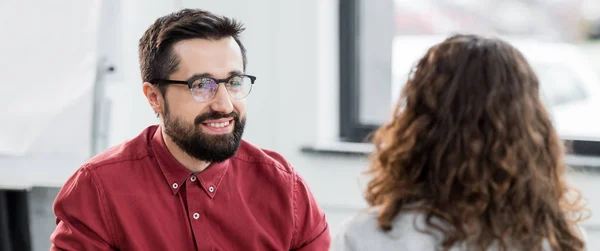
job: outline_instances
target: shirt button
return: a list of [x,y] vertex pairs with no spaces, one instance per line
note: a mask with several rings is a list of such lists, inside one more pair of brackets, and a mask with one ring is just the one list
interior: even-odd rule
[[193,216],[194,219],[199,219],[199,215],[200,217],[199,213],[194,213]]
[[176,189],[178,188],[178,184],[177,183],[173,183],[172,186],[175,190]]
[[189,179],[193,182],[196,181],[197,178],[195,177],[197,176],[193,176]]
[[211,186],[209,188],[209,192],[213,193],[215,189],[213,188],[215,187]]

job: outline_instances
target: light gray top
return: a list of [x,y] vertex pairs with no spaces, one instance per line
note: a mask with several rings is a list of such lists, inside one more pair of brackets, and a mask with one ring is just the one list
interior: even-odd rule
[[[331,244],[330,251],[365,251],[394,250],[419,251],[438,250],[440,241],[442,240],[442,234],[437,231],[433,231],[435,234],[422,233],[415,228],[415,223],[418,229],[425,229],[432,230],[425,224],[425,215],[421,213],[407,212],[400,213],[394,220],[392,224],[392,230],[386,233],[377,227],[377,216],[375,212],[366,212],[358,214],[344,222],[340,230],[334,237]],[[453,251],[459,251],[466,250],[464,247],[459,245],[451,249]],[[544,250],[551,250],[547,242],[544,242]],[[586,240],[586,235],[582,228],[580,228],[585,242]],[[489,248],[490,251],[497,250],[497,248]]]

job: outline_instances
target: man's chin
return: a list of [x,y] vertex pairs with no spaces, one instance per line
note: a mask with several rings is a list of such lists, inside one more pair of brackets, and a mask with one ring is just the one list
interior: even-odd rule
[[195,152],[195,157],[200,160],[211,162],[221,162],[234,156],[239,149],[239,145],[234,142],[230,141],[225,142],[221,141],[219,142],[210,142],[210,148],[205,148],[204,147],[205,151],[199,152]]

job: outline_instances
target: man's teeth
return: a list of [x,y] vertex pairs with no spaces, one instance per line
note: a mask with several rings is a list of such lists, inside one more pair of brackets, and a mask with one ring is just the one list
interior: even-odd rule
[[211,127],[220,128],[225,127],[229,125],[229,121],[221,123],[208,123],[207,125]]

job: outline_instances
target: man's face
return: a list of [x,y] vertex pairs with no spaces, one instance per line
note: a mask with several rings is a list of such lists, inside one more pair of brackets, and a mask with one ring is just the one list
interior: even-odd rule
[[[165,133],[182,149],[189,155],[197,159],[210,162],[221,162],[234,155],[239,146],[243,132],[246,116],[245,99],[233,100],[229,95],[224,83],[220,83],[214,96],[206,102],[197,102],[186,85],[169,85],[164,100],[162,116]],[[170,76],[169,80],[186,80],[198,75],[208,76],[217,79],[225,79],[237,73],[243,73],[243,59],[240,48],[232,37],[219,40],[191,39],[182,41],[174,45],[173,50],[180,60],[177,71]]]

